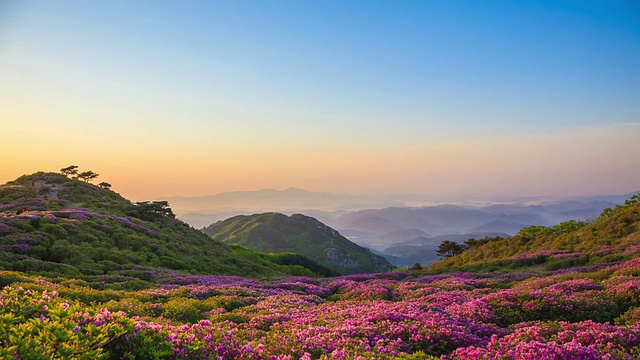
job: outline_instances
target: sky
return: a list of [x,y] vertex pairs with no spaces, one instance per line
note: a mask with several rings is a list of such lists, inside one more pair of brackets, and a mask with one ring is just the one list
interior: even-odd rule
[[419,194],[437,197],[564,196],[629,193],[640,188],[640,1],[616,1],[434,1],[317,1],[162,1],[0,0],[0,184],[37,171],[55,171],[70,165],[96,172],[118,192],[135,201],[175,195],[193,196],[245,190],[300,188],[315,191],[357,194]]

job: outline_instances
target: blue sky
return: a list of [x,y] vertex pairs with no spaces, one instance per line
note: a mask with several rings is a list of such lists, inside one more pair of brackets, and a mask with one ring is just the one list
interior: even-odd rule
[[[501,141],[532,143],[530,158],[556,134],[585,134],[582,141],[598,142],[598,133],[619,134],[620,140],[640,127],[640,3],[631,1],[297,1],[0,1],[0,103],[1,126],[14,135],[3,146],[6,153],[25,144],[30,150],[10,155],[1,182],[27,172],[78,163],[112,174],[130,196],[175,195],[291,186],[338,192],[398,192],[489,193],[498,191],[488,170],[481,190],[463,182],[451,189],[445,177],[426,186],[426,177],[410,167],[436,152],[445,162],[432,170],[457,174],[473,158],[472,142],[491,148]],[[625,191],[637,188],[640,163],[627,160],[618,166],[627,181],[607,189],[586,183],[583,192]],[[192,174],[194,183],[175,187],[189,178],[160,181],[157,188],[150,187],[145,174],[156,179],[174,176],[148,165],[160,162]],[[486,166],[501,164],[515,181],[527,173],[510,154],[496,154]],[[617,158],[640,148],[608,142],[596,143],[592,151]],[[561,193],[548,177],[511,192]],[[604,164],[587,164],[564,177],[567,181],[579,180]],[[455,155],[450,149],[461,147],[469,153]],[[566,151],[583,145],[566,141]],[[84,149],[80,155],[70,143]]]

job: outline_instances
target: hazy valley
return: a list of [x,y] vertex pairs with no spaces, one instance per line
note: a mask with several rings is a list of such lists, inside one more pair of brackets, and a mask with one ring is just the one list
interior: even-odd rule
[[[427,206],[404,206],[407,200],[400,197],[376,197],[314,192],[291,188],[286,190],[265,190],[250,192],[236,192],[200,197],[161,197],[171,203],[179,218],[197,228],[201,228],[237,215],[249,215],[266,212],[278,212],[290,215],[300,213],[317,219],[336,230],[342,235],[361,246],[366,247],[385,257],[396,266],[407,267],[417,263],[426,264],[439,259],[436,252],[438,246],[444,239],[461,243],[470,238],[481,239],[487,237],[506,237],[514,235],[524,227],[535,225],[549,226],[569,220],[592,220],[605,209],[621,204],[633,194],[598,196],[564,199],[534,198],[505,200],[495,204],[443,204]],[[426,197],[415,197],[426,202]]]

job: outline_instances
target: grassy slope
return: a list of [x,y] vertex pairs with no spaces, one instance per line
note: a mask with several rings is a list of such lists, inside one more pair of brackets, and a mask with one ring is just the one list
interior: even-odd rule
[[574,266],[627,260],[640,256],[640,203],[636,197],[610,211],[606,211],[594,222],[574,231],[562,233],[556,232],[534,236],[528,236],[518,235],[504,239],[490,242],[474,248],[460,255],[432,264],[430,269],[442,269],[454,267],[469,270],[494,270],[506,268],[541,267],[548,270]]
[[[117,272],[143,279],[149,267],[171,269],[195,273],[240,275],[254,277],[293,275],[315,275],[310,270],[298,265],[287,265],[279,258],[253,252],[247,249],[233,248],[214,240],[179,220],[168,217],[160,217],[150,222],[127,215],[133,205],[115,192],[57,174],[40,172],[32,175],[23,176],[0,187],[0,245],[3,250],[0,254],[0,268],[30,272],[47,272],[72,276],[94,276]],[[17,211],[23,208],[28,210],[18,215]]]
[[[237,216],[211,225],[202,230],[217,240],[227,243],[237,244],[248,247],[257,251],[278,253],[289,252],[303,255],[332,270],[342,274],[364,272],[383,272],[391,270],[392,266],[387,260],[348,240],[332,229],[313,218],[298,214],[288,216],[277,213],[266,213],[247,216]],[[331,260],[327,253],[336,255]]]

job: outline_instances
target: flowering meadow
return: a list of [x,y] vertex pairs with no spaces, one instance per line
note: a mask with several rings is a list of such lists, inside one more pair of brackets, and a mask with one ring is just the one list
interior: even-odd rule
[[152,273],[156,286],[134,291],[90,288],[82,280],[47,279],[9,271],[0,272],[0,279],[5,287],[0,293],[0,357],[8,359],[48,359],[55,357],[74,359],[362,359],[636,359],[640,357],[640,258],[622,263],[576,268],[542,274],[533,272],[436,274],[418,271],[322,278],[293,277],[262,281],[233,276],[210,276],[180,275],[170,271]]
[[140,218],[129,202],[112,191],[50,173],[37,173],[0,187],[0,359],[479,359],[640,359],[640,194],[612,210],[604,212],[595,223],[569,228],[540,229],[506,239],[490,241],[422,270],[320,278],[322,268],[297,254],[261,254],[246,248],[225,245],[172,217]]

